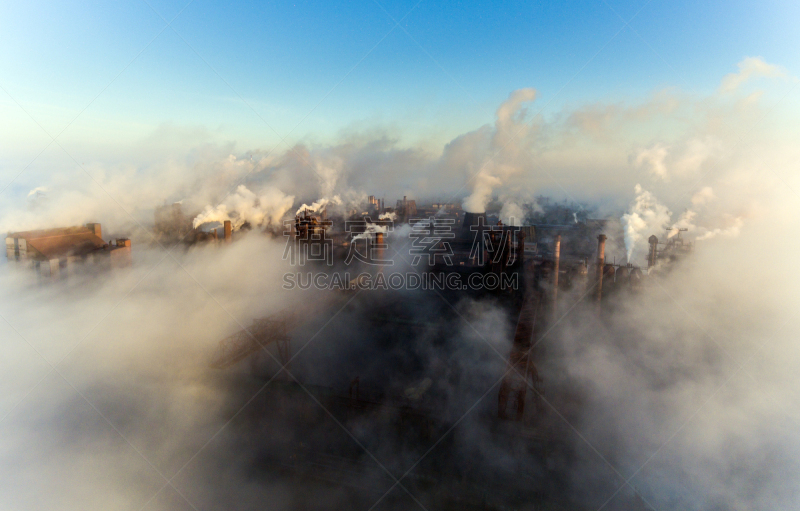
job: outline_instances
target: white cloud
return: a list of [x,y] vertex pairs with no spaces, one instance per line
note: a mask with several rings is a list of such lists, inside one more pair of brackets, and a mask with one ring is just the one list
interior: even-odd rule
[[668,173],[665,161],[668,155],[669,147],[661,143],[657,143],[650,147],[641,149],[637,153],[635,160],[635,164],[640,167],[644,167],[658,177],[664,179],[668,179]]
[[691,200],[692,204],[697,206],[705,204],[713,200],[715,197],[712,187],[706,186],[700,190],[693,195]]
[[785,76],[785,72],[778,66],[767,63],[760,57],[747,57],[737,64],[739,71],[736,73],[727,74],[722,80],[719,88],[719,92],[724,93],[733,93],[742,85],[753,78],[760,77],[781,77]]

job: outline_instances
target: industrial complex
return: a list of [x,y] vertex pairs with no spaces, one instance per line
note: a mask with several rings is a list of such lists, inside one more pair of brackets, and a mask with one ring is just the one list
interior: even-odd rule
[[7,259],[26,269],[32,270],[41,278],[47,280],[57,280],[65,277],[88,265],[99,267],[121,268],[131,265],[131,240],[127,238],[118,238],[107,242],[102,239],[101,223],[90,223],[82,226],[56,228],[10,233],[6,234],[6,247]]
[[[223,339],[209,359],[209,366],[230,376],[253,378],[269,383],[246,418],[256,431],[280,431],[288,427],[301,431],[288,442],[258,441],[253,463],[258,471],[322,492],[345,489],[355,508],[378,497],[386,509],[406,509],[416,505],[410,495],[419,495],[430,509],[584,509],[578,497],[570,498],[569,467],[577,456],[570,431],[557,411],[580,408],[582,398],[560,378],[548,381],[560,366],[543,342],[560,324],[567,311],[577,307],[597,322],[621,300],[649,292],[648,277],[666,271],[693,248],[679,233],[665,232],[666,243],[651,235],[646,268],[607,259],[605,249],[608,238],[606,221],[578,217],[577,213],[557,204],[538,216],[542,222],[521,226],[504,225],[495,214],[465,212],[457,207],[425,206],[405,197],[392,209],[371,196],[365,209],[345,219],[323,211],[300,210],[288,234],[294,238],[298,257],[320,272],[334,273],[342,269],[355,244],[363,243],[362,254],[377,248],[377,264],[370,259],[357,260],[354,272],[374,280],[401,267],[445,281],[452,275],[465,283],[470,275],[493,276],[518,284],[506,289],[431,287],[424,289],[376,289],[352,283],[341,293],[311,294],[302,306],[294,306],[262,318]],[[483,345],[469,362],[485,364],[477,370],[457,358],[463,351],[464,303],[484,304],[501,314],[502,354]],[[424,457],[424,461],[410,469],[401,483],[393,484],[393,466],[383,474],[346,435],[333,443],[325,423],[328,414],[350,431],[370,430],[367,448],[385,449],[387,445],[409,457]],[[479,401],[471,427],[491,448],[466,447],[447,435],[463,418],[457,405]],[[628,490],[609,509],[650,509],[637,492]],[[321,355],[306,347],[312,341],[326,346]],[[324,327],[324,339],[315,340],[315,329]],[[395,489],[380,497],[387,486]],[[397,221],[369,220],[378,217]],[[401,491],[400,484],[414,491]]]
[[[646,268],[606,258],[606,245],[612,233],[606,221],[589,218],[582,209],[555,204],[528,216],[526,225],[505,225],[495,213],[462,211],[461,207],[437,203],[425,205],[403,196],[393,208],[371,195],[363,205],[346,211],[304,207],[282,225],[263,229],[263,235],[286,240],[286,262],[328,276],[346,269],[352,278],[336,291],[308,290],[303,302],[269,314],[215,342],[216,350],[207,356],[207,368],[233,388],[243,379],[266,384],[245,414],[244,442],[252,446],[252,469],[268,478],[291,482],[290,487],[312,487],[314,495],[345,491],[355,507],[377,499],[387,509],[407,509],[417,497],[433,509],[583,509],[580,499],[569,495],[569,461],[579,456],[559,410],[579,409],[582,400],[557,376],[560,362],[546,348],[545,338],[563,325],[562,318],[576,306],[589,321],[599,321],[618,301],[648,292],[653,274],[664,274],[693,248],[680,231],[650,237]],[[7,260],[33,270],[46,282],[61,279],[90,264],[119,268],[133,264],[130,239],[103,240],[100,223],[83,226],[12,233],[6,236]],[[155,208],[153,245],[233,244],[254,227],[244,222],[235,230],[230,220],[196,226],[178,203]],[[376,470],[358,445],[362,441],[368,449],[394,449],[405,458],[425,458],[397,480],[394,475],[402,465]],[[421,288],[361,286],[364,279],[376,283],[401,269],[435,283]],[[497,324],[485,332],[463,330],[464,319],[475,314],[469,307],[492,311]],[[464,419],[463,412],[476,408],[469,423],[474,445],[463,446],[464,438],[449,433]],[[614,509],[649,509],[636,492],[629,492],[616,501]],[[350,431],[371,432],[357,440],[343,435],[332,441],[326,416]],[[508,286],[451,286],[448,282],[470,283],[475,275],[482,282],[506,282]],[[286,439],[256,432],[294,430]],[[475,338],[467,353],[464,336]],[[305,348],[313,341],[325,348]]]

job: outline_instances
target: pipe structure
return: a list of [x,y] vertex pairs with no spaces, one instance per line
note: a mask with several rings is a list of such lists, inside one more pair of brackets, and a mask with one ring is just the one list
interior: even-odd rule
[[596,267],[596,289],[595,300],[599,303],[602,298],[602,293],[603,273],[605,261],[604,252],[605,248],[605,244],[607,237],[603,234],[598,235],[598,243]]
[[557,235],[555,239],[553,251],[554,264],[553,275],[552,305],[552,312],[554,324],[556,319],[558,309],[557,306],[557,299],[559,280],[559,270],[560,254],[561,236]]

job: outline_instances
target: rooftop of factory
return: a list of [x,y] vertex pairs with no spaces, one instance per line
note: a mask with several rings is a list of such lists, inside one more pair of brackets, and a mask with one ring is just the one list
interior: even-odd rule
[[[29,257],[49,259],[73,255],[84,255],[96,250],[102,249],[109,245],[100,237],[100,224],[86,224],[88,225],[35,230],[9,233],[7,239],[25,239]],[[35,254],[29,249],[35,249]]]

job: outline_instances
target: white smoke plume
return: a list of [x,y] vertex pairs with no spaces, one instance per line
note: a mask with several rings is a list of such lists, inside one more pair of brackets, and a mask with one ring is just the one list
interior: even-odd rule
[[[683,228],[687,229],[697,241],[709,240],[719,235],[726,237],[737,237],[744,223],[744,215],[733,215],[724,211],[716,214],[708,208],[717,198],[711,186],[705,186],[691,197],[692,208],[685,210],[674,224],[668,235],[669,239],[674,236]],[[704,216],[708,217],[703,220],[708,225],[698,225],[697,219]]]
[[636,166],[647,170],[658,179],[668,182],[675,178],[681,178],[695,174],[705,164],[721,153],[722,149],[720,143],[715,137],[707,136],[703,138],[692,138],[687,140],[678,147],[669,146],[661,142],[656,143],[650,147],[639,150],[633,159]]
[[725,227],[711,227],[697,224],[701,214],[699,209],[715,199],[712,187],[704,187],[692,196],[691,202],[695,209],[687,209],[672,223],[672,212],[656,198],[654,194],[644,189],[638,183],[635,188],[636,196],[630,205],[629,209],[621,218],[628,262],[633,263],[634,253],[645,254],[644,241],[653,233],[659,238],[666,228],[667,239],[677,236],[681,229],[687,229],[689,236],[698,241],[704,241],[720,235],[728,237],[737,237],[745,221],[742,217],[725,214],[720,217],[705,218],[705,222],[712,222],[717,225],[721,224]]
[[295,216],[299,216],[302,212],[307,211],[310,213],[319,213],[330,206],[341,205],[343,200],[338,196],[334,196],[330,198],[322,198],[316,201],[311,204],[304,204],[295,212]]
[[628,211],[620,218],[623,228],[627,259],[629,263],[633,262],[634,252],[650,234],[662,232],[669,224],[671,213],[668,208],[659,202],[652,193],[643,189],[638,183],[635,187],[636,196],[631,203]]
[[711,239],[718,235],[721,235],[727,237],[738,237],[744,224],[744,220],[738,216],[730,219],[728,228],[717,228],[709,230],[705,230],[705,232],[696,238],[697,241],[701,241]]
[[470,212],[485,212],[487,204],[490,200],[494,188],[502,184],[502,180],[498,177],[492,174],[488,167],[495,167],[495,164],[487,163],[475,177],[473,185],[473,191],[471,195],[464,199],[462,206],[465,211]]
[[504,225],[515,226],[522,226],[525,218],[525,213],[522,207],[516,201],[508,200],[504,202],[500,212],[500,219]]
[[712,201],[715,197],[713,190],[710,186],[705,186],[700,190],[693,195],[691,201],[693,205],[698,206],[704,205]]
[[394,222],[395,222],[397,218],[397,214],[394,212],[386,212],[388,213],[383,213],[379,215],[379,220],[388,220]]
[[[487,150],[475,176],[471,176],[472,186],[472,193],[463,200],[462,207],[469,212],[484,212],[494,190],[520,171],[522,166],[519,160],[521,152],[525,146],[530,128],[528,124],[526,104],[535,100],[537,93],[533,88],[515,90],[504,103],[497,109],[495,126],[489,142]],[[471,164],[467,169],[471,172],[475,169]]]
[[46,193],[48,188],[41,186],[33,189],[28,192],[27,197],[29,198],[34,197],[34,198],[42,194],[42,195]]
[[688,209],[682,213],[676,222],[672,225],[670,230],[667,235],[668,238],[673,237],[679,233],[681,229],[686,229],[693,232],[697,228],[694,222],[697,215],[695,211]]
[[352,241],[363,239],[372,239],[376,233],[386,234],[388,231],[388,227],[369,222],[366,222],[365,231],[354,236],[353,235]]
[[284,216],[290,209],[294,202],[294,197],[285,194],[276,188],[272,187],[265,187],[258,195],[241,184],[235,192],[229,195],[217,207],[207,206],[193,221],[193,227],[196,228],[204,224],[217,222],[221,223],[227,220],[231,221],[234,230],[239,229],[245,222],[262,227],[279,225]]
[[663,179],[668,178],[668,173],[665,162],[669,148],[661,143],[658,143],[649,148],[644,148],[639,150],[635,158],[636,165],[640,167],[648,166],[653,174]]
[[314,166],[319,179],[321,195],[323,197],[330,197],[334,196],[337,186],[340,182],[343,174],[343,168],[344,164],[342,158],[338,157],[326,158],[325,161],[320,160],[314,162]]

